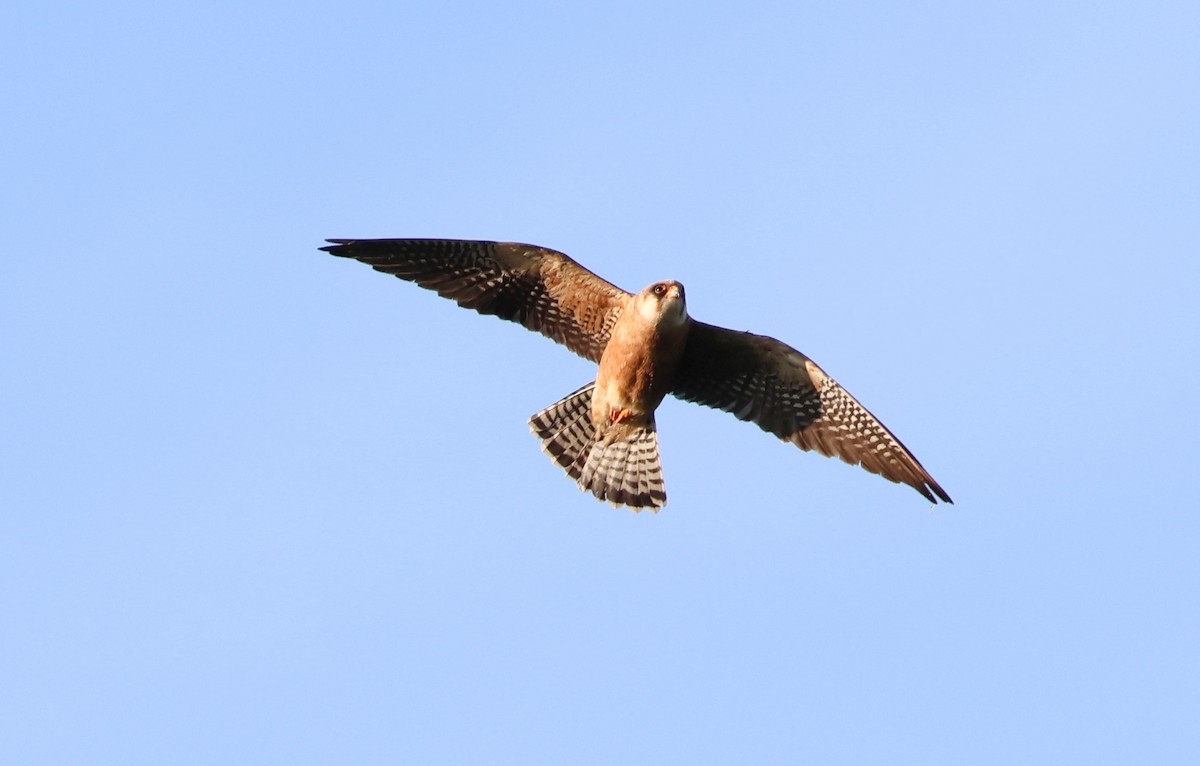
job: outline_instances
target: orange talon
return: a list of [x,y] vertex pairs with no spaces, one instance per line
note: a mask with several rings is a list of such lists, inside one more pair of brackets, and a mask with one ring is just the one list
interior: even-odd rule
[[627,419],[630,415],[630,410],[613,408],[610,414],[610,419],[613,424],[620,423]]

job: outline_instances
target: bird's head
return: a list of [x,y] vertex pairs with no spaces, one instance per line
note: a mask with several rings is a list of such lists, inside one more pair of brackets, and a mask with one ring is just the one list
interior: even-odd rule
[[654,283],[642,290],[635,298],[637,309],[640,315],[654,324],[669,323],[683,323],[687,317],[684,288],[679,282],[669,280]]

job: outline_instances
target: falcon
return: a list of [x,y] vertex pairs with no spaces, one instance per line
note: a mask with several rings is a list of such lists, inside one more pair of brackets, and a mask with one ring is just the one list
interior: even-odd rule
[[330,239],[322,251],[359,261],[433,291],[463,307],[514,322],[546,336],[599,366],[595,380],[535,415],[528,421],[544,452],[584,490],[616,506],[657,510],[666,504],[654,413],[666,395],[729,412],[800,448],[840,459],[896,483],[908,484],[932,503],[953,501],[910,452],[878,419],[804,354],[774,338],[717,327],[694,320],[687,314],[684,285],[672,280],[656,282],[633,295],[595,275],[561,252],[528,244],[442,239]]

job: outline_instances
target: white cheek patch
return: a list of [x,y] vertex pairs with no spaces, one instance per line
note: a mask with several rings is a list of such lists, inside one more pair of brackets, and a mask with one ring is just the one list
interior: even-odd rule
[[666,316],[666,320],[676,325],[684,323],[687,318],[686,306],[682,298],[672,301],[668,309]]
[[673,299],[669,298],[660,300],[652,296],[645,295],[637,297],[636,308],[639,316],[647,322],[656,325],[666,323],[679,324],[686,320],[687,314],[685,304],[681,298]]
[[641,296],[637,302],[637,309],[640,316],[648,322],[655,323],[658,318],[658,312],[657,301],[649,297]]

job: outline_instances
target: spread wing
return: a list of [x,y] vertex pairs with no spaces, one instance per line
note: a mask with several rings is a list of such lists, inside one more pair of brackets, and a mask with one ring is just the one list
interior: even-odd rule
[[894,482],[908,484],[932,502],[952,500],[908,450],[882,423],[806,356],[774,338],[729,330],[693,321],[671,393],[681,399],[728,411],[742,420],[754,422],[764,430],[805,449],[836,457]]
[[353,258],[456,301],[460,306],[519,323],[564,345],[581,356],[598,363],[608,340],[613,326],[630,294],[603,280],[560,252],[526,244],[457,240],[419,239],[331,239],[323,250],[337,256]]

